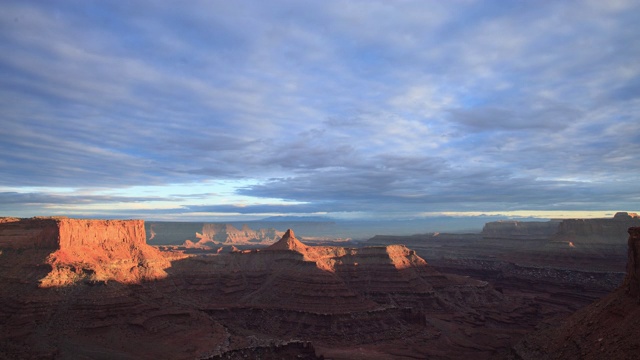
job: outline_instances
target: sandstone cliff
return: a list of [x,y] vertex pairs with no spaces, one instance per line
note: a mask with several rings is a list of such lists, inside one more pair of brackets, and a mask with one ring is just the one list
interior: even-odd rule
[[80,281],[102,282],[111,280],[126,283],[132,283],[165,277],[164,268],[168,267],[169,263],[158,250],[146,244],[143,220],[85,220],[61,218],[33,218],[29,219],[5,218],[0,222],[0,247],[8,251],[7,255],[27,260],[24,264],[30,263],[29,256],[46,255],[45,263],[52,268],[40,281],[40,285],[45,287],[67,285]]
[[627,273],[622,285],[610,295],[577,312],[559,324],[553,323],[542,326],[540,330],[531,334],[526,337],[514,347],[511,355],[511,359],[637,359],[640,348],[640,293],[640,227],[629,228]]

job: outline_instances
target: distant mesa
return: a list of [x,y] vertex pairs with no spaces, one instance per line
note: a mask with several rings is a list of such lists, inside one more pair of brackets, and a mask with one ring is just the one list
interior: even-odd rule
[[640,218],[640,216],[636,213],[621,212],[617,212],[614,216],[614,219],[619,220],[623,220],[636,219]]
[[255,230],[244,224],[238,229],[235,225],[224,223],[188,222],[170,222],[148,221],[145,224],[148,243],[152,245],[178,245],[207,250],[216,249],[221,245],[270,245],[279,239],[284,233],[273,228],[262,228]]
[[517,239],[528,240],[549,239],[553,242],[571,243],[577,246],[584,244],[609,244],[625,237],[629,228],[640,226],[640,218],[637,213],[619,212],[611,218],[579,219],[569,219],[545,221],[524,221],[508,220],[489,222],[485,224],[481,234],[485,239]]
[[552,236],[551,240],[558,242],[572,242],[577,245],[580,244],[597,244],[617,242],[627,237],[629,227],[640,227],[640,218],[636,213],[618,212],[611,218],[581,219],[568,219],[564,220],[559,223],[557,232]]
[[331,222],[335,222],[335,219],[329,217],[319,216],[272,216],[265,218],[261,219],[261,221],[270,222]]
[[197,241],[185,240],[183,246],[187,248],[206,249],[206,250],[217,249],[222,245],[268,245],[272,244],[284,234],[274,229],[264,229],[254,230],[250,228],[245,223],[240,230],[229,224],[214,224],[210,223],[202,225],[202,232],[196,232],[194,236],[198,239]]
[[486,238],[490,238],[521,239],[535,239],[546,238],[557,232],[558,226],[558,221],[529,221],[501,220],[503,221],[487,222],[483,228],[482,235]]

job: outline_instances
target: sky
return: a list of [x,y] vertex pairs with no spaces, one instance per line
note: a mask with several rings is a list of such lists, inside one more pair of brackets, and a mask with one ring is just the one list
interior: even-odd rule
[[539,217],[605,217],[616,211],[640,211],[640,2],[619,0],[569,1],[356,1],[23,1],[0,1],[0,216],[50,216],[192,220],[257,219],[275,215],[335,217],[345,219],[407,219],[434,216],[513,215]]

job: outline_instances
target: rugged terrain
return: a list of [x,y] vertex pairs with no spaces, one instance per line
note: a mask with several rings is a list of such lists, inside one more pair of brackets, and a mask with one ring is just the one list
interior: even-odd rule
[[426,234],[410,236],[377,236],[366,242],[371,245],[404,244],[412,248],[435,268],[443,272],[460,274],[487,281],[508,295],[531,298],[540,305],[545,317],[566,316],[612,292],[623,280],[627,255],[627,229],[632,226],[640,226],[640,218],[635,214],[622,212],[609,219],[576,219],[541,222],[501,221],[487,223],[480,234]]
[[3,219],[0,223],[0,352],[0,358],[120,359],[147,358],[239,358],[253,351],[276,356],[281,354],[340,359],[438,358],[443,359],[470,357],[481,359],[503,355],[539,320],[538,307],[534,302],[505,296],[486,282],[437,272],[413,251],[401,245],[354,248],[305,245],[290,230],[276,243],[265,249],[194,255],[179,251],[160,251],[146,244],[143,223],[137,220],[123,221],[77,220],[63,218]]
[[541,325],[539,330],[527,336],[515,346],[510,358],[515,359],[637,359],[640,351],[640,227],[629,228],[627,271],[623,284],[611,294],[577,312],[560,323],[550,322]]
[[[230,359],[259,354],[262,358],[399,359],[425,358],[446,359],[468,358],[487,359],[506,357],[536,358],[539,354],[568,358],[592,351],[591,345],[607,346],[604,354],[621,356],[637,345],[623,330],[637,331],[638,271],[638,230],[629,239],[629,267],[623,288],[571,318],[558,330],[543,331],[519,340],[542,321],[543,327],[599,298],[618,285],[628,256],[617,258],[618,243],[613,239],[581,241],[579,237],[565,240],[546,225],[529,225],[530,233],[512,223],[488,225],[482,234],[434,234],[405,237],[378,236],[370,241],[383,246],[354,247],[310,246],[298,240],[290,229],[271,246],[244,250],[225,244],[196,252],[164,246],[163,250],[147,245],[143,221],[76,220],[64,218],[1,218],[0,223],[0,349],[0,358],[121,359],[175,358]],[[619,216],[594,229],[614,235],[609,225],[623,226],[630,217]],[[202,238],[215,239],[214,230],[201,232]]]

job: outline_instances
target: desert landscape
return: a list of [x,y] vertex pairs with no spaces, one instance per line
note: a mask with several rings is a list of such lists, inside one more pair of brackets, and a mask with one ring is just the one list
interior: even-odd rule
[[640,1],[403,0],[241,1],[169,1],[1,0],[0,11],[0,360],[36,359],[67,360],[156,359],[511,360],[640,359],[640,120]]
[[[575,358],[576,354],[606,354],[620,358],[631,358],[637,345],[638,311],[638,228],[632,227],[627,245],[619,233],[640,222],[636,214],[618,213],[613,218],[542,223],[510,222],[488,223],[480,234],[430,234],[405,237],[377,236],[365,242],[340,242],[333,246],[304,244],[290,228],[277,239],[263,240],[271,231],[241,230],[225,225],[205,224],[193,234],[208,246],[179,245],[149,246],[143,220],[87,220],[64,218],[3,218],[0,222],[0,292],[0,357],[10,359],[146,358],[199,359],[283,358],[330,359],[494,359]],[[583,337],[574,330],[579,323]]]

